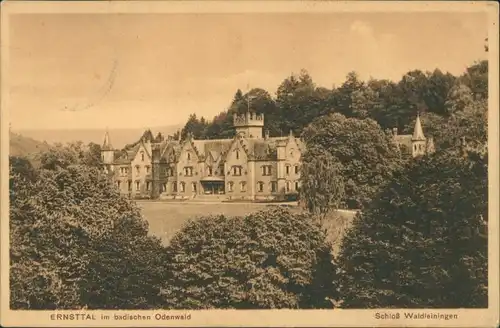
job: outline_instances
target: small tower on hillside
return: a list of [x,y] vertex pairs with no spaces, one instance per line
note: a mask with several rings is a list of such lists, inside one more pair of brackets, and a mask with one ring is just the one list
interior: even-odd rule
[[419,114],[417,114],[417,116],[411,141],[412,141],[412,156],[415,157],[423,155],[426,153],[427,140],[423,132],[423,131]]
[[103,144],[101,150],[101,158],[103,163],[109,165],[113,163],[114,161],[114,150],[111,144],[108,130],[106,130]]
[[255,113],[255,112],[248,111],[245,113],[240,115],[236,113],[233,117],[233,124],[236,130],[236,135],[240,134],[248,138],[262,138],[263,134],[264,120],[264,115]]

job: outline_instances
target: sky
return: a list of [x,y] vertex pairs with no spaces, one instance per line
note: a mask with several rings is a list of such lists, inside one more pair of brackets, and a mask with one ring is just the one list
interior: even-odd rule
[[403,74],[414,69],[431,70],[438,68],[456,75],[462,74],[466,67],[486,56],[483,46],[488,30],[486,13],[279,13],[231,14],[25,14],[10,16],[9,53],[9,110],[12,129],[102,129],[141,128],[182,124],[191,113],[210,118],[227,109],[237,89],[260,87],[274,95],[279,84],[291,74],[306,68],[317,85],[330,88],[343,82],[348,72],[356,71],[362,79],[374,78],[399,80]]

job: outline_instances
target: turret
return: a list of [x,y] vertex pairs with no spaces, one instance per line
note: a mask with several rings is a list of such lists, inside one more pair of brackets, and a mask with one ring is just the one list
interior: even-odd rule
[[236,134],[240,134],[248,138],[262,138],[262,133],[264,125],[264,114],[258,114],[254,112],[249,111],[243,114],[235,114],[233,117],[233,124],[236,129]]
[[419,114],[417,114],[417,116],[412,137],[412,153],[413,157],[424,155],[426,153],[427,141],[427,140],[423,132],[423,131]]
[[103,163],[109,165],[113,163],[114,161],[114,150],[111,144],[108,130],[106,130],[103,144],[101,150],[101,158]]

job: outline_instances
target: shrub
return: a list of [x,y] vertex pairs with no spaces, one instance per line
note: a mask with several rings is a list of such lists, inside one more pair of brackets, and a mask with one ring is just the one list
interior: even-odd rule
[[332,261],[331,246],[326,240],[325,234],[311,219],[308,214],[293,214],[280,207],[239,218],[235,217],[213,216],[205,217],[190,222],[173,238],[168,249],[168,263],[172,276],[166,282],[164,292],[165,301],[170,307],[195,309],[218,308],[253,309],[262,308],[333,308],[331,299],[335,297],[335,268]]
[[486,224],[488,216],[487,189],[487,157],[471,153],[468,159],[448,151],[413,161],[405,172],[395,177],[368,209],[356,217],[352,227],[344,238],[338,264],[341,270],[340,289],[344,308],[373,308],[388,307],[411,308],[436,308],[487,307],[487,233]]

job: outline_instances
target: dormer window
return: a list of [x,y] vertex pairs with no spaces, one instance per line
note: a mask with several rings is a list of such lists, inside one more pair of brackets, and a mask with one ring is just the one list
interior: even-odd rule
[[239,152],[240,151],[236,150],[236,159],[239,159]]
[[144,152],[141,151],[141,161],[144,161],[145,159]]
[[232,171],[233,171],[233,175],[236,176],[241,176],[242,169],[241,166],[233,166]]

